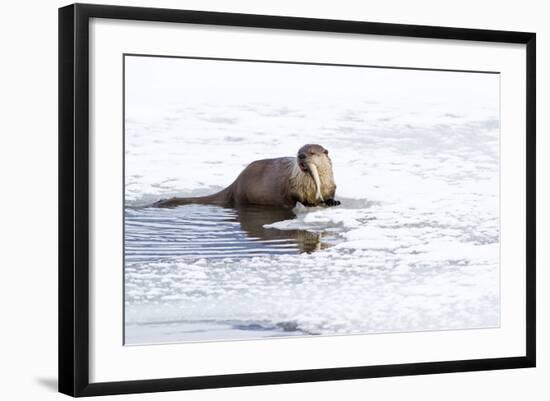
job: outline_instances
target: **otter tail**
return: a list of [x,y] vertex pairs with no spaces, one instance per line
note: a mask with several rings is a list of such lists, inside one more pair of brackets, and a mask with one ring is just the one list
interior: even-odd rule
[[167,199],[160,200],[150,205],[150,207],[167,208],[190,204],[210,204],[215,205],[226,206],[231,204],[231,185],[223,190],[217,193],[211,195],[196,197],[191,197],[183,198],[175,197]]

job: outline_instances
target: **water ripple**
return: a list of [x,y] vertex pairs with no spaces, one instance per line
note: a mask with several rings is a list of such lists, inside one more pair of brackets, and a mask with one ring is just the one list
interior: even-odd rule
[[311,251],[321,247],[320,235],[301,230],[283,232],[279,230],[262,227],[277,220],[292,218],[292,212],[262,208],[249,208],[241,210],[205,205],[187,205],[171,209],[146,208],[140,209],[127,209],[125,213],[125,256],[127,262],[138,261],[155,261],[163,259],[237,258],[274,255],[278,254],[295,254],[305,251]]

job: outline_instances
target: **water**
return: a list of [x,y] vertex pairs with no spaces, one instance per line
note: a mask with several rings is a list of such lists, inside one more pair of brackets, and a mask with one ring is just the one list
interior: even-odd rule
[[214,259],[268,256],[280,254],[296,254],[300,252],[310,252],[324,248],[328,245],[322,240],[320,233],[315,233],[305,230],[281,230],[265,227],[276,222],[294,218],[294,212],[284,209],[252,206],[239,209],[228,208],[211,205],[187,205],[171,209],[145,208],[128,208],[125,212],[125,262],[153,262],[161,260],[196,260],[201,258]]
[[[399,70],[339,68],[232,63],[221,65],[214,62],[171,59],[127,59],[126,151],[125,272],[125,339],[127,344],[256,339],[277,336],[302,336],[488,328],[500,325],[499,250],[499,75]],[[292,156],[305,143],[319,143],[330,151],[337,185],[336,198],[343,204],[332,208],[306,208],[299,205],[292,211],[252,207],[239,210],[215,206],[189,205],[168,209],[142,207],[162,198],[211,194],[230,184],[249,162],[262,158]],[[209,86],[180,77],[209,75]]]

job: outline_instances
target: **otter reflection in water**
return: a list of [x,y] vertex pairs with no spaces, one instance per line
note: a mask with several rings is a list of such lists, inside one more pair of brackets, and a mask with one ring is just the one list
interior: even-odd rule
[[322,243],[321,238],[321,234],[303,230],[281,230],[274,228],[267,228],[263,226],[285,220],[290,220],[296,217],[294,213],[290,210],[281,208],[263,206],[248,206],[236,209],[236,219],[240,224],[242,230],[251,238],[257,238],[264,241],[281,240],[290,240],[295,243],[301,252],[311,252],[326,248],[327,244]]

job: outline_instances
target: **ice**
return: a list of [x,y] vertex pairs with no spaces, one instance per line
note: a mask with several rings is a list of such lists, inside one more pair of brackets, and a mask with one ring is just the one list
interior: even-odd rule
[[[239,339],[296,335],[330,335],[497,327],[500,323],[499,250],[499,76],[494,74],[346,68],[344,73],[336,67],[289,66],[203,61],[130,57],[127,61],[127,77],[125,186],[127,233],[125,276],[126,342],[132,344]],[[264,242],[239,227],[247,221],[234,212],[201,206],[172,209],[131,209],[162,198],[210,194],[230,184],[248,163],[259,158],[291,156],[305,143],[318,143],[330,150],[337,187],[336,196],[341,206],[308,208],[298,204],[290,215],[259,226],[273,237]],[[297,231],[309,233],[318,246],[303,253],[287,240]],[[161,247],[151,235],[152,231],[167,234]],[[209,86],[196,76],[199,72],[211,77]]]

